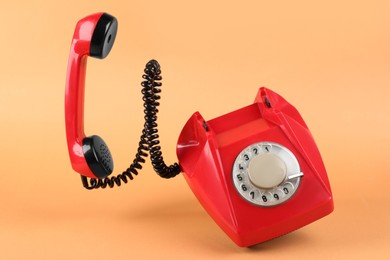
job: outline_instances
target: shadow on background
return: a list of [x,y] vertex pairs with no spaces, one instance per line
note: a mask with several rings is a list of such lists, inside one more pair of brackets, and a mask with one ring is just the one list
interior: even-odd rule
[[157,205],[142,209],[136,212],[129,212],[126,217],[130,222],[145,225],[156,228],[156,232],[166,232],[167,238],[175,236],[175,241],[178,240],[189,244],[195,248],[199,247],[206,248],[211,251],[223,254],[229,254],[233,253],[242,254],[249,254],[261,252],[278,251],[276,250],[291,248],[299,244],[304,244],[308,241],[306,235],[301,229],[294,232],[251,247],[245,248],[238,247],[218,226],[200,205],[197,201],[191,200],[176,200],[163,201]]

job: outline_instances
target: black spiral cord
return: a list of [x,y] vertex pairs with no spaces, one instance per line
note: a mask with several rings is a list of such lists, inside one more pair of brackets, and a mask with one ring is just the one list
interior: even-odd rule
[[172,178],[182,172],[178,163],[168,166],[165,163],[162,155],[157,126],[157,115],[158,111],[157,107],[160,105],[158,101],[161,97],[157,94],[161,92],[162,83],[160,82],[162,79],[160,65],[156,60],[150,60],[146,65],[142,78],[146,80],[141,83],[144,105],[143,103],[145,116],[144,117],[145,121],[139,143],[138,149],[132,164],[122,173],[112,177],[107,177],[103,179],[88,178],[84,176],[81,176],[83,185],[86,189],[95,189],[108,187],[113,188],[115,185],[120,186],[122,182],[127,183],[128,179],[133,180],[133,175],[138,175],[138,170],[142,169],[141,163],[145,163],[144,157],[147,157],[149,152],[151,161],[153,168],[160,177],[165,178]]
[[181,171],[180,167],[178,163],[168,166],[164,162],[161,150],[157,126],[157,117],[159,102],[160,96],[156,94],[161,92],[160,88],[163,84],[158,81],[162,80],[160,65],[155,59],[148,62],[144,71],[146,73],[142,76],[146,81],[141,82],[144,105],[145,121],[143,135],[145,131],[147,143],[152,165],[158,175],[163,178],[172,178],[179,174]]

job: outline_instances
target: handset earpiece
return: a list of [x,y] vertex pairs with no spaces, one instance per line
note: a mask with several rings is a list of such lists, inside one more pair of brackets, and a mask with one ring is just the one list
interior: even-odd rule
[[108,14],[103,13],[97,23],[92,36],[90,50],[90,56],[93,57],[103,59],[108,55],[111,50],[115,40],[118,28],[118,24],[116,18]]
[[96,135],[86,137],[84,133],[84,101],[85,83],[86,65],[88,56],[103,59],[108,55],[114,43],[117,33],[118,23],[116,18],[106,13],[96,13],[82,19],[77,23],[73,37],[69,59],[66,85],[65,106],[66,130],[68,148],[72,166],[73,169],[84,176],[92,178],[104,178],[111,174],[113,170],[113,162],[111,154],[106,144],[103,139]]

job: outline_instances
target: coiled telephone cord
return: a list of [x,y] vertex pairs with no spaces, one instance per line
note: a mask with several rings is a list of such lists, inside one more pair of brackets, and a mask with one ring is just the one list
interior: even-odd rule
[[145,121],[139,143],[138,149],[132,164],[124,171],[116,176],[108,177],[102,179],[88,178],[84,176],[81,176],[83,185],[86,189],[94,189],[110,187],[121,186],[122,182],[127,183],[128,179],[133,180],[133,175],[138,175],[138,170],[142,169],[141,163],[145,163],[145,159],[150,153],[150,157],[153,168],[158,175],[163,178],[172,178],[179,174],[181,171],[179,164],[175,163],[169,166],[165,164],[162,154],[157,127],[157,115],[158,111],[157,107],[160,105],[158,101],[161,97],[157,94],[161,92],[160,86],[162,86],[161,79],[162,81],[160,65],[156,60],[150,60],[146,65],[144,72],[143,79],[146,79],[141,83],[144,105],[144,117]]

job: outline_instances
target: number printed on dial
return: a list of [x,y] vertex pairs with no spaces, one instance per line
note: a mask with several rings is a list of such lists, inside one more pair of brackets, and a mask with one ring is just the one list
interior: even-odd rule
[[292,197],[298,188],[303,174],[300,170],[300,166],[294,154],[287,148],[279,144],[272,142],[260,142],[251,145],[242,150],[238,155],[233,165],[232,173],[233,183],[240,196],[251,203],[261,206],[275,206],[285,202]]

